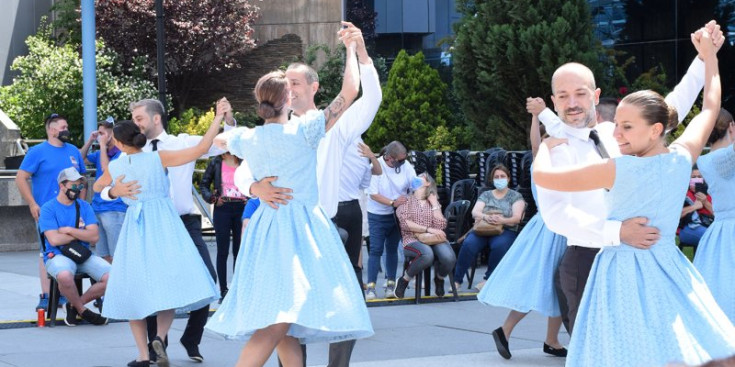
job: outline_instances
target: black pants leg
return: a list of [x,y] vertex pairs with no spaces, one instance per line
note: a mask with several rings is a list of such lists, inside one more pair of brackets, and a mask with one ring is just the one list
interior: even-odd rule
[[558,270],[558,274],[559,286],[556,291],[561,290],[560,302],[562,297],[564,297],[567,312],[565,326],[571,336],[572,335],[576,317],[590,271],[596,255],[600,249],[598,248],[589,248],[577,246],[569,246],[566,251],[560,263]]
[[[201,257],[210,273],[211,277],[216,280],[216,275],[206,244],[203,239],[201,232],[201,215],[186,215],[181,217],[183,222]],[[191,346],[198,346],[201,340],[206,322],[208,317],[209,309],[209,304],[200,309],[190,312],[189,318],[183,334],[180,340],[183,344]]]
[[244,208],[244,204],[240,202],[227,202],[219,206],[215,206],[213,217],[216,240],[217,244],[216,267],[219,287],[222,294],[227,288],[227,261],[230,250],[230,242],[232,237],[232,247],[234,260],[239,248],[241,233],[241,218]]

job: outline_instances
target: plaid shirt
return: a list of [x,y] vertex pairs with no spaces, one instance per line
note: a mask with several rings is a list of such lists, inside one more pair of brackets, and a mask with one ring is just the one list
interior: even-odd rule
[[412,194],[404,204],[399,207],[396,212],[400,225],[403,244],[404,246],[418,241],[414,232],[408,229],[406,221],[409,220],[419,225],[437,229],[444,230],[446,223],[446,218],[438,219],[434,217],[434,212],[431,205],[428,201],[421,201],[415,198]]

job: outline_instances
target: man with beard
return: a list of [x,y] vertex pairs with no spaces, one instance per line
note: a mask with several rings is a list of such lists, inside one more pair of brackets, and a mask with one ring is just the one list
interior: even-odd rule
[[[565,326],[571,335],[588,276],[596,254],[605,246],[619,246],[621,242],[638,248],[647,249],[659,240],[659,229],[646,226],[648,219],[640,217],[631,218],[623,222],[608,220],[603,190],[580,192],[557,192],[538,187],[539,210],[548,229],[567,237],[569,246],[559,265],[555,280]],[[604,158],[620,156],[620,150],[613,136],[614,123],[607,121],[598,124],[596,110],[601,90],[595,86],[594,75],[590,69],[578,63],[567,63],[558,68],[552,76],[552,100],[559,117],[547,109],[539,113],[539,118],[551,136],[565,138],[568,142],[553,149],[551,153],[554,166],[570,166],[598,161]],[[667,103],[676,108],[680,122],[687,115],[703,86],[704,65],[700,58],[695,58],[687,73],[676,88],[666,98]],[[705,26],[711,30],[716,47],[720,47],[724,40],[718,25],[713,20]],[[542,109],[534,99],[529,99],[526,104],[530,112]]]
[[[83,159],[77,147],[69,143],[71,137],[66,118],[55,113],[46,118],[45,125],[47,140],[33,147],[27,152],[15,178],[15,182],[22,197],[28,205],[34,221],[38,224],[41,206],[58,195],[59,191],[59,186],[56,180],[59,173],[66,168],[72,167],[82,174],[86,173]],[[40,256],[38,266],[42,292],[37,309],[47,309],[48,305],[49,282],[43,256],[45,249],[45,240],[39,230]],[[85,196],[86,191],[82,191],[81,197]],[[65,300],[61,299],[60,304],[64,304]]]

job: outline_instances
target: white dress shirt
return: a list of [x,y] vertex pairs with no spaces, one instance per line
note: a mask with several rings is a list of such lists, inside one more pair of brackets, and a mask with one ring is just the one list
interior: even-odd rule
[[370,161],[368,158],[361,156],[358,150],[359,144],[363,142],[362,138],[358,138],[351,144],[346,149],[340,175],[339,202],[359,199],[362,195],[361,191],[370,186],[372,171]]
[[[597,248],[605,246],[616,246],[620,244],[620,229],[623,222],[606,219],[608,214],[604,189],[579,192],[562,192],[550,190],[537,186],[538,200],[538,208],[547,227],[554,232],[567,237],[569,245]],[[568,139],[569,143],[560,145],[552,149],[550,153],[552,165],[556,167],[593,163],[602,160],[589,136],[590,128],[573,128],[567,125],[555,114],[547,108],[539,116],[539,120],[544,124],[549,135]],[[681,122],[688,113],[704,85],[704,63],[696,57],[687,73],[676,87],[666,98],[666,102],[676,108]],[[620,156],[620,152],[616,141],[613,136],[614,122],[603,122],[594,127],[611,158]]]
[[[377,159],[381,166],[383,173],[378,176],[372,176],[371,182],[368,191],[369,195],[379,194],[391,200],[395,200],[402,195],[408,195],[411,181],[417,175],[414,168],[407,160],[400,168],[400,173],[396,173],[395,168],[389,167],[385,162],[383,156]],[[369,197],[368,202],[367,211],[373,214],[384,215],[393,214],[393,207],[389,205],[385,205],[376,201]]]
[[[362,97],[355,101],[342,115],[332,128],[328,131],[320,142],[317,149],[317,175],[320,204],[330,218],[336,215],[338,208],[338,195],[340,187],[340,178],[346,149],[350,148],[350,143],[361,136],[369,127],[382,101],[382,94],[377,72],[372,63],[365,64],[359,63],[361,84],[363,92]],[[250,194],[250,187],[254,182],[264,177],[253,177],[247,165],[242,165],[236,170],[235,183],[242,193]]]

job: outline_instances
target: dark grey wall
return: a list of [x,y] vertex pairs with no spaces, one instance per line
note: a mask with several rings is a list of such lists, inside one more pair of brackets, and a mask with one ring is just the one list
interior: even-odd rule
[[40,22],[42,16],[49,15],[53,0],[2,0],[0,3],[0,24],[0,80],[4,86],[11,83],[13,74],[10,71],[10,66],[15,57],[27,54],[27,48],[25,44],[25,39],[30,35],[35,34]]

